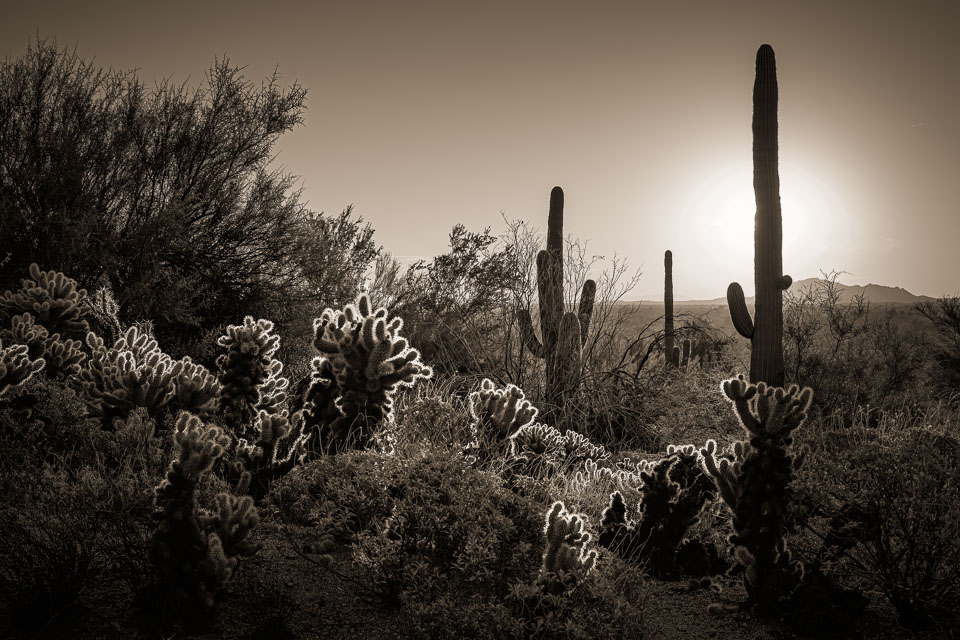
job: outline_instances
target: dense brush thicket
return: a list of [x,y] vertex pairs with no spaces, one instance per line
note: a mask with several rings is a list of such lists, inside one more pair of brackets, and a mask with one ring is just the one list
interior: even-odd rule
[[[960,413],[956,383],[960,329],[956,298],[911,308],[870,309],[862,300],[841,304],[834,276],[783,299],[783,374],[789,387],[747,382],[751,347],[704,319],[675,313],[670,303],[652,320],[618,301],[636,280],[620,262],[594,283],[581,245],[562,242],[563,191],[552,192],[546,243],[520,222],[501,237],[453,227],[449,253],[405,269],[379,248],[349,209],[336,218],[306,211],[287,177],[266,166],[275,139],[300,122],[305,96],[301,87],[252,86],[224,61],[215,64],[203,88],[145,87],[131,74],[102,71],[41,41],[0,71],[0,405],[0,630],[32,637],[265,637],[636,638],[683,630],[682,613],[720,637],[764,632],[846,637],[953,637],[960,629],[955,603],[960,596]],[[753,342],[754,322],[733,294],[734,320]],[[672,252],[667,252],[665,287],[672,302]]]

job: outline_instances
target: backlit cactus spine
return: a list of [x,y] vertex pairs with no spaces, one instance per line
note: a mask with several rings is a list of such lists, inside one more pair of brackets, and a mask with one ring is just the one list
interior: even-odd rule
[[547,248],[539,252],[537,258],[538,305],[540,314],[541,340],[536,338],[529,310],[522,310],[518,317],[523,341],[528,350],[536,357],[544,359],[546,375],[546,398],[553,406],[562,406],[565,396],[577,388],[581,365],[581,349],[586,340],[595,302],[596,284],[592,279],[584,283],[580,297],[578,313],[564,312],[563,287],[563,217],[564,195],[561,187],[554,187],[551,193],[548,219]]
[[763,44],[757,52],[754,90],[753,135],[754,186],[756,202],[755,229],[755,284],[756,300],[755,319],[752,320],[747,309],[742,288],[738,282],[730,283],[727,293],[728,304],[735,329],[743,336],[751,340],[752,346],[750,380],[755,383],[762,381],[774,386],[782,386],[784,382],[782,310],[782,292],[791,286],[792,278],[782,273],[782,219],[779,189],[778,158],[778,124],[777,117],[778,91],[774,51],[770,45]]

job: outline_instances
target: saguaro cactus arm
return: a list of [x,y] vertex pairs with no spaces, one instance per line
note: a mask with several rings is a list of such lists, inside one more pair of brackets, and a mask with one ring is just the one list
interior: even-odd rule
[[733,282],[728,286],[727,295],[728,305],[733,323],[738,333],[742,336],[748,339],[752,339],[754,331],[753,321],[746,306],[745,297],[741,286],[738,282]]

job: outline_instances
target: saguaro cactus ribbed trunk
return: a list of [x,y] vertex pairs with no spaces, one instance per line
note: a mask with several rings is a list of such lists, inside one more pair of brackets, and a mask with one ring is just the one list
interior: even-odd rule
[[545,359],[547,400],[557,406],[561,405],[565,394],[575,389],[580,371],[581,348],[586,339],[595,299],[596,286],[594,280],[586,280],[581,293],[578,313],[564,312],[563,289],[563,217],[564,195],[561,187],[554,187],[551,193],[548,217],[547,248],[540,251],[537,257],[537,278],[541,332],[542,341],[536,339],[529,310],[521,310],[518,317],[525,346],[534,356]]
[[665,281],[664,292],[664,305],[665,311],[664,315],[665,355],[665,360],[668,365],[678,366],[680,360],[675,357],[674,349],[675,345],[673,297],[672,264],[672,251],[666,250],[664,256]]
[[782,344],[782,294],[792,283],[791,277],[782,273],[782,223],[778,167],[778,123],[777,119],[778,91],[775,56],[771,45],[764,44],[758,50],[756,60],[756,74],[753,98],[753,146],[754,184],[756,203],[755,228],[755,283],[756,299],[755,320],[751,320],[745,301],[742,287],[736,282],[729,284],[727,295],[732,320],[738,332],[752,341],[750,381],[754,383],[762,381],[773,386],[784,386],[784,370]]

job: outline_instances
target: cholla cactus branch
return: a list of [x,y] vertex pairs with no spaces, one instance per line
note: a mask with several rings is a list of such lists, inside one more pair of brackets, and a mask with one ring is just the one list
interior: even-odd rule
[[[258,439],[250,444],[244,438],[238,441],[235,451],[235,459],[241,473],[240,492],[249,494],[257,501],[261,500],[269,491],[273,481],[292,470],[300,458],[309,436],[293,428],[285,410],[277,415],[260,410],[257,421]],[[294,423],[300,423],[299,416],[295,416]]]
[[218,594],[233,576],[239,557],[254,554],[258,548],[246,539],[259,520],[252,499],[221,494],[216,497],[217,507],[213,512],[199,510],[196,505],[196,487],[204,475],[210,471],[229,445],[230,439],[216,427],[204,425],[197,417],[184,412],[180,414],[174,436],[176,454],[164,481],[156,490],[156,503],[160,510],[156,515],[159,525],[154,533],[151,554],[161,592],[169,602],[192,618],[205,618],[214,608]]

